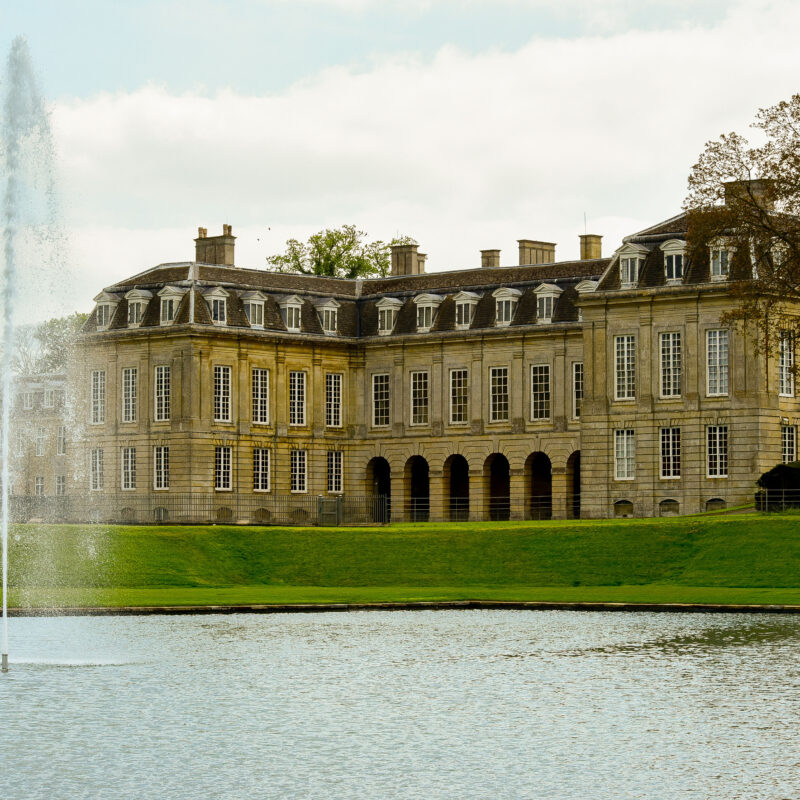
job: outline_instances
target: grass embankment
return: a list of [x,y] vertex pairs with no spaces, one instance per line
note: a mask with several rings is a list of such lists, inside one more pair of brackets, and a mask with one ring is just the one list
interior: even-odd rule
[[402,525],[370,529],[210,527],[21,525],[12,530],[10,553],[11,606],[121,606],[381,602],[427,600],[471,600],[758,604],[800,604],[800,515],[751,515],[644,520]]

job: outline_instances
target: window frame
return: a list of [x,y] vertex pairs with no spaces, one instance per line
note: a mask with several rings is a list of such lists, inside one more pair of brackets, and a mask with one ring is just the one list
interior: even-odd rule
[[[264,329],[264,301],[249,299],[243,302],[244,313],[249,325],[253,329]],[[253,321],[253,316],[258,317],[257,321]]]
[[153,386],[154,398],[154,403],[153,414],[154,422],[169,422],[171,418],[171,365],[165,364],[160,365],[154,365],[154,382]]
[[260,493],[267,493],[271,491],[271,449],[257,446],[253,448],[253,491]]
[[[509,384],[510,370],[508,366],[489,367],[489,424],[500,423],[507,423],[510,419],[510,388]],[[495,391],[500,387],[500,377],[505,388],[504,392]]]
[[658,333],[659,351],[659,395],[660,399],[677,399],[683,397],[683,344],[681,331],[664,331]]
[[230,424],[233,420],[232,414],[233,402],[232,375],[232,366],[216,364],[213,367],[213,422]]
[[[455,330],[466,330],[470,328],[474,319],[475,310],[481,296],[473,292],[461,291],[454,298],[455,307],[454,326]],[[459,316],[463,317],[459,322]],[[466,321],[463,320],[466,315]]]
[[90,458],[90,468],[89,473],[90,491],[102,491],[104,488],[104,448],[91,448],[89,452]]
[[340,429],[343,425],[343,397],[344,377],[343,373],[331,372],[325,372],[325,427],[329,428]]
[[682,477],[681,472],[681,458],[682,454],[681,431],[680,426],[664,426],[659,429],[660,453],[661,453],[660,480],[678,480]]
[[795,350],[794,336],[791,331],[783,330],[779,334],[778,375],[778,381],[779,397],[793,398],[795,395],[795,377],[794,372]]
[[329,494],[342,494],[344,482],[344,463],[342,450],[329,450],[327,453],[327,490]]
[[47,436],[47,432],[45,426],[39,425],[37,428],[35,438],[35,457],[42,457],[45,455]]
[[[614,429],[614,481],[634,481],[636,477],[636,452],[635,429],[629,428]],[[620,450],[620,442],[622,442],[622,450]]]
[[628,402],[635,401],[637,396],[636,351],[637,345],[637,338],[635,334],[622,334],[613,336],[614,354],[614,400],[618,402]]
[[[469,424],[469,368],[457,367],[449,369],[449,425],[465,425]],[[456,405],[463,409],[463,419],[456,419],[454,412]],[[463,390],[463,403],[460,397],[456,398],[456,389]],[[463,385],[456,387],[455,382],[456,376],[463,380]]]
[[60,425],[57,432],[57,440],[56,455],[61,456],[66,455],[66,444],[67,438],[66,429],[66,425]]
[[167,491],[170,487],[170,449],[169,445],[153,445],[153,491]]
[[106,391],[107,383],[105,370],[92,370],[90,381],[90,424],[95,425],[101,425],[105,424],[106,418]]
[[[723,328],[711,328],[706,330],[705,342],[706,366],[706,397],[724,397],[729,395],[730,387],[730,336],[729,329]],[[717,371],[713,379],[719,388],[724,382],[724,390],[711,391],[713,369]],[[715,348],[715,358],[717,362],[713,366],[711,362],[712,350],[712,339],[716,339]],[[722,359],[723,352],[722,342],[724,341],[724,364]]]
[[781,463],[786,464],[797,461],[797,425],[781,424]]
[[729,477],[729,425],[706,425],[706,477],[710,479],[724,479]]
[[410,414],[409,425],[415,427],[430,425],[430,374],[428,370],[412,370],[409,375],[410,403]]
[[290,494],[308,494],[308,450],[301,448],[292,448],[290,451]]
[[122,369],[121,416],[121,424],[127,424],[136,423],[138,414],[138,371],[137,367],[127,367]]
[[270,425],[270,369],[261,367],[251,367],[251,420],[253,424],[260,425]]
[[125,446],[121,448],[120,459],[120,485],[121,491],[134,491],[136,488],[136,447]]
[[231,445],[214,445],[214,492],[233,492],[233,449]]
[[[552,371],[550,363],[539,363],[530,365],[530,422],[535,423],[550,421],[552,417]],[[542,384],[543,375],[546,378]]]
[[584,362],[580,361],[576,361],[572,363],[572,419],[579,420],[581,417],[581,412],[585,389],[585,381]]
[[[307,375],[306,371],[298,370],[290,370],[288,376],[289,390],[288,394],[289,414],[289,427],[304,427],[307,423]],[[297,377],[302,375],[302,379]]]
[[[385,428],[391,426],[391,377],[390,373],[372,373],[371,377],[372,427],[379,428]],[[385,395],[385,397],[378,398],[376,392],[379,378],[382,385],[381,390]],[[385,422],[378,422],[378,405],[379,401],[381,405],[381,420],[385,415]]]

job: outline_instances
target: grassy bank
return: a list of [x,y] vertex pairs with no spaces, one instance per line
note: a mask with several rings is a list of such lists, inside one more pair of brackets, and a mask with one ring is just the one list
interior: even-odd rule
[[543,600],[558,601],[800,604],[800,515],[736,515],[647,520],[522,523],[477,523],[406,525],[371,529],[91,526],[16,525],[10,538],[10,605],[178,605],[449,600]]

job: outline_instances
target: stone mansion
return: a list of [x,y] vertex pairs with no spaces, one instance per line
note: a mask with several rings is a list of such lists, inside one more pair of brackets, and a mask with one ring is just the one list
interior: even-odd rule
[[121,505],[126,495],[203,495],[224,506],[231,497],[384,495],[390,498],[392,520],[503,519],[638,516],[689,513],[752,501],[755,477],[779,462],[795,460],[800,409],[794,390],[792,349],[786,344],[777,359],[754,355],[746,337],[720,324],[720,313],[732,306],[726,279],[747,262],[721,244],[693,262],[686,255],[686,218],[680,215],[626,237],[611,257],[601,257],[600,236],[581,236],[581,259],[558,263],[552,243],[520,239],[518,264],[501,267],[499,250],[481,250],[481,267],[430,274],[416,245],[394,246],[389,277],[351,280],[243,269],[234,265],[234,237],[228,224],[218,237],[199,229],[195,261],[160,265],[103,289],[81,334],[75,380],[84,424],[74,452],[81,465],[67,491],[114,496]]

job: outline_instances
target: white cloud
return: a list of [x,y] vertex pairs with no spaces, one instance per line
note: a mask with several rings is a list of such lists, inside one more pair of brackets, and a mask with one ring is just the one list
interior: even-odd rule
[[472,56],[446,46],[428,62],[412,55],[388,57],[362,73],[334,67],[277,95],[250,98],[228,90],[211,97],[196,94],[172,95],[159,86],[60,104],[53,111],[70,225],[74,231],[73,254],[87,298],[109,283],[163,261],[190,258],[197,225],[215,230],[228,221],[239,235],[237,264],[257,267],[291,235],[303,237],[324,226],[355,222],[376,238],[389,238],[399,232],[416,236],[432,270],[477,265],[481,248],[502,247],[504,263],[515,263],[517,237],[559,241],[558,257],[574,258],[586,211],[591,232],[604,234],[605,252],[615,249],[621,236],[678,211],[687,173],[705,141],[730,128],[744,131],[757,109],[795,93],[800,56],[793,33],[800,22],[800,7],[785,2],[743,3],[713,29],[693,28],[555,41],[534,39],[514,53],[486,52]]

